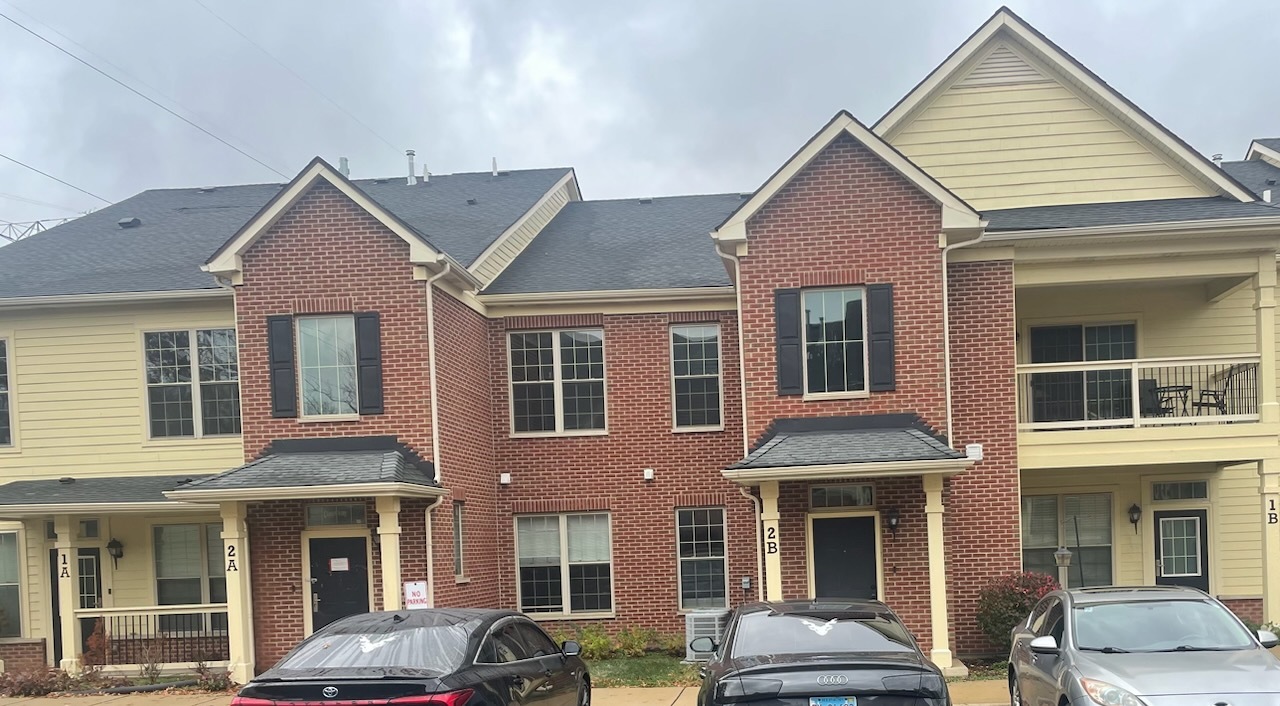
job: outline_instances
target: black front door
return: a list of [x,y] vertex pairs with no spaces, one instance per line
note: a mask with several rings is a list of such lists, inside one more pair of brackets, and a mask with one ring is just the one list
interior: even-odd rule
[[51,590],[51,629],[53,640],[53,660],[55,665],[59,664],[63,656],[61,626],[59,578],[59,552],[57,548],[49,549],[50,584]]
[[813,517],[812,522],[812,551],[815,598],[856,598],[879,599],[876,552],[875,518],[868,517]]
[[338,538],[313,538],[309,540],[310,566],[310,578],[312,593],[312,629],[316,630],[340,618],[370,611],[369,590],[369,570],[365,537],[342,537]]
[[1176,585],[1192,587],[1209,592],[1209,552],[1207,510],[1184,510],[1179,511],[1161,511],[1153,513],[1155,529],[1155,553],[1157,565],[1157,585]]

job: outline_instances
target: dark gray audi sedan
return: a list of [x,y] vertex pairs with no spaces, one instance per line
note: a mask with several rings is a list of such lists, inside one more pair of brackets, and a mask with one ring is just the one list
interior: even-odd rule
[[690,644],[695,651],[716,653],[703,670],[704,681],[698,696],[698,706],[720,706],[744,702],[762,702],[771,706],[949,706],[948,689],[941,673],[922,653],[919,646],[894,613],[881,602],[865,600],[822,599],[810,601],[747,604],[733,611],[722,645],[701,637]]
[[1047,595],[1012,633],[1009,682],[1013,706],[1103,705],[1107,706],[1273,706],[1280,703],[1280,661],[1266,649],[1277,644],[1277,636],[1267,631],[1251,632],[1229,609],[1213,598],[1191,587],[1141,587],[1133,588],[1092,588],[1056,591]]

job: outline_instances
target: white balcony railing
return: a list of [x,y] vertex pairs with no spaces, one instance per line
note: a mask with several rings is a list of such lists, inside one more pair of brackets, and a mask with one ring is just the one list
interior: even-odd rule
[[1256,355],[1189,357],[1018,365],[1019,430],[1099,429],[1175,425],[1245,423],[1258,421],[1259,388],[1257,372],[1260,358]]
[[105,666],[147,664],[168,664],[201,662],[214,663],[229,660],[229,644],[227,634],[227,604],[190,604],[185,605],[151,606],[120,608],[87,608],[74,611],[81,632],[82,652],[85,657]]

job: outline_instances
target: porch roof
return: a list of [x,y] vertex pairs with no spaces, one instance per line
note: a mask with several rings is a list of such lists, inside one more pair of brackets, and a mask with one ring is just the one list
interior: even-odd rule
[[164,496],[166,492],[209,477],[209,475],[178,475],[65,477],[57,479],[25,480],[0,485],[0,516],[25,516],[41,514],[113,511],[117,512],[150,510],[180,505]]
[[834,417],[776,419],[749,455],[724,470],[724,475],[732,480],[747,481],[770,479],[904,475],[916,475],[933,472],[959,472],[972,463],[963,453],[954,449],[919,417],[913,414],[889,414]]

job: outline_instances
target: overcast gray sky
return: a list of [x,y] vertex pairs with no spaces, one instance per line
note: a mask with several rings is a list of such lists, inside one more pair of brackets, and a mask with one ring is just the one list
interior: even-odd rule
[[[998,3],[970,1],[807,2],[681,1],[424,0],[415,2],[312,0],[0,0],[0,10],[292,178],[313,156],[350,157],[353,177],[403,175],[405,148],[413,148],[435,173],[487,170],[493,156],[504,169],[575,166],[586,198],[753,190],[838,109],[846,109],[872,123],[996,10]],[[1251,137],[1280,136],[1280,93],[1273,82],[1280,31],[1274,0],[1169,2],[1154,0],[1010,2],[1014,10],[1200,151],[1240,159]],[[147,188],[286,180],[143,100],[0,18],[0,151],[114,202]],[[0,159],[0,222],[55,217],[103,205],[90,197]],[[300,75],[301,81],[209,12],[200,2]],[[350,117],[307,85],[331,97]]]

